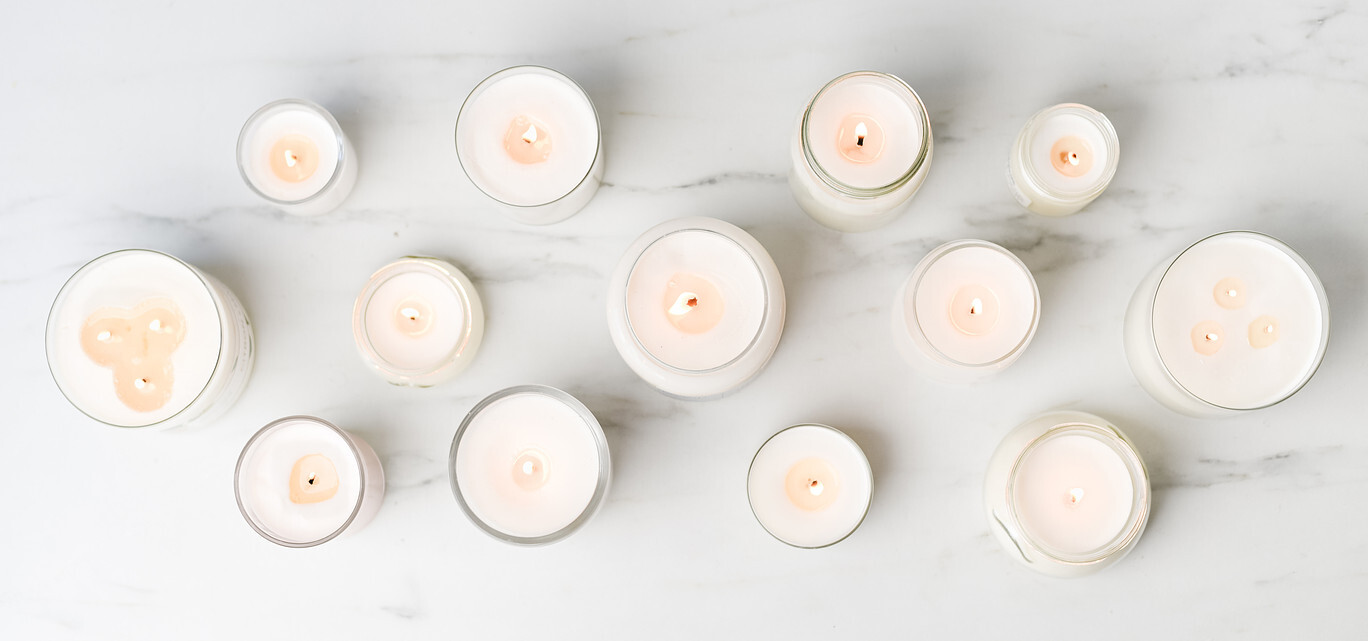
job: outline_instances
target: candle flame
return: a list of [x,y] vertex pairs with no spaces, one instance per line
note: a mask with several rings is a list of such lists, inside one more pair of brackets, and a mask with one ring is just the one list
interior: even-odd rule
[[1084,490],[1081,488],[1074,488],[1069,491],[1069,500],[1071,505],[1076,505],[1080,503],[1084,495]]
[[816,480],[810,480],[809,487],[809,492],[814,496],[820,496],[824,490],[824,486],[820,481]]
[[1267,334],[1271,334],[1273,333],[1275,329],[1273,325],[1270,324],[1265,326],[1264,331]]
[[412,321],[417,321],[421,316],[421,312],[413,307],[405,307],[400,310],[401,314],[407,317]]
[[524,461],[522,468],[523,473],[527,475],[532,475],[535,471],[535,464],[531,461]]
[[295,167],[298,163],[298,155],[292,150],[288,149],[284,151],[284,159],[287,167]]
[[529,124],[528,128],[522,135],[523,141],[529,144],[535,143],[538,137],[538,133],[535,125]]
[[681,316],[690,312],[699,305],[699,300],[697,294],[687,291],[680,294],[676,301],[667,312],[674,316]]
[[1234,289],[1231,289],[1227,291],[1227,295],[1232,298],[1234,298],[1238,296],[1238,291]]
[[983,313],[983,303],[982,299],[978,298],[972,299],[969,311],[969,314],[973,315],[977,315]]
[[1209,332],[1204,335],[1205,340],[1209,342],[1214,342],[1219,340],[1219,335]]
[[855,128],[856,140],[857,146],[863,146],[866,137],[868,133],[868,128],[864,122],[858,122]]

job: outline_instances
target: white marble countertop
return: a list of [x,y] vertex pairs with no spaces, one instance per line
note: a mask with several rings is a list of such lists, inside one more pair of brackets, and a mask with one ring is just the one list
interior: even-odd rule
[[[1355,637],[1368,625],[1368,432],[1359,401],[1368,384],[1364,250],[1368,245],[1368,11],[1349,2],[1160,2],[1042,6],[980,2],[489,3],[453,2],[11,3],[0,23],[0,325],[9,352],[0,379],[6,411],[0,457],[5,508],[0,533],[0,638],[597,638],[1074,638]],[[129,434],[95,425],[66,404],[47,373],[42,340],[47,307],[64,279],[90,257],[129,245],[162,249],[203,267],[237,292],[254,320],[259,351],[254,380],[224,420],[204,428]],[[1208,233],[1233,227],[1266,231],[1299,248],[1326,283],[1334,317],[1329,353],[1312,384],[1286,404],[1235,419],[1204,421],[1174,415],[1139,389],[1122,354],[1122,312],[1137,282],[1163,257]],[[736,395],[702,404],[668,399],[639,381],[612,350],[604,320],[606,278],[630,240],[659,221],[691,214],[715,215],[750,230],[774,255],[789,293],[788,327],[769,369]],[[1137,549],[1119,565],[1082,581],[1047,580],[1016,566],[989,536],[979,497],[985,463],[999,439],[1018,422],[1057,406],[1082,409],[1116,420],[1137,443],[1154,479],[1154,515]],[[571,539],[542,549],[517,549],[483,535],[460,514],[447,483],[446,454],[459,418],[480,398],[508,385],[533,382],[561,386],[583,400],[604,423],[613,452],[615,484],[598,517]],[[604,121],[608,181],[588,208],[565,223],[535,229],[501,219],[460,174],[451,139],[456,111],[469,89],[491,71],[525,61],[558,67],[586,86]],[[930,176],[909,214],[879,232],[847,236],[820,228],[792,202],[784,178],[791,122],[806,97],[831,77],[859,67],[895,72],[916,88],[930,109],[937,148]],[[891,350],[888,329],[892,293],[926,249],[969,235],[1014,249],[1038,277],[1045,313],[1033,346],[1001,377],[967,388],[921,381]],[[235,508],[230,475],[243,443],[265,422],[292,413],[314,413],[364,435],[381,455],[391,485],[378,519],[358,535],[308,550],[279,549],[251,532]],[[487,303],[488,338],[472,368],[454,383],[432,390],[393,389],[363,367],[350,340],[349,309],[367,275],[388,260],[413,251],[449,257],[470,272]],[[775,542],[754,522],[743,493],[747,463],[767,435],[801,420],[843,427],[869,452],[876,479],[872,512],[856,534],[833,548],[805,552]],[[355,141],[361,165],[358,186],[339,212],[311,220],[280,215],[250,193],[236,173],[232,152],[240,125],[257,106],[279,97],[308,97],[330,107]],[[1117,126],[1125,153],[1112,188],[1079,216],[1051,220],[1019,209],[1003,184],[1010,139],[1037,108],[1069,99],[1101,108]]]

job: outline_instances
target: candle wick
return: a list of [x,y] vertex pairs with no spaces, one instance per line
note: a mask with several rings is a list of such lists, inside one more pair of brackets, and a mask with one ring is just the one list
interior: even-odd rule
[[698,303],[698,299],[696,297],[692,297],[687,301],[686,305],[692,308],[697,307]]
[[810,493],[814,496],[818,496],[822,494],[823,490],[823,486],[820,481],[816,480],[810,480],[809,487]]
[[298,160],[298,156],[291,150],[287,150],[284,152],[286,165],[289,167],[293,167],[297,164]]
[[982,313],[983,301],[979,298],[974,298],[971,303],[969,311],[970,315],[976,315]]
[[1070,503],[1075,505],[1081,502],[1084,495],[1084,490],[1081,488],[1072,488],[1069,493]]
[[314,485],[316,480],[316,474],[311,474],[308,479],[307,481],[309,485]]
[[1208,333],[1203,337],[1209,342],[1214,342],[1219,339],[1219,335],[1212,333]]
[[864,122],[858,122],[855,129],[857,147],[863,147],[867,133],[867,127]]

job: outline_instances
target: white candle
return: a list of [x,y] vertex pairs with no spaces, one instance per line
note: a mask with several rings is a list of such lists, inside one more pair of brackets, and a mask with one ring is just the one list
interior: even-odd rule
[[192,266],[164,253],[147,250],[123,250],[101,256],[79,269],[60,290],[49,315],[46,336],[48,364],[59,389],[78,410],[99,421],[117,427],[166,427],[209,422],[234,403],[250,376],[254,356],[251,326],[241,305],[228,287]]
[[357,163],[353,147],[331,114],[320,106],[308,101],[288,99],[269,103],[253,114],[244,125],[238,140],[237,160],[240,173],[251,189],[287,213],[306,216],[323,214],[336,209],[350,193],[356,181]]
[[1292,248],[1266,235],[1243,231],[1219,233],[1195,244],[1159,266],[1139,285],[1128,309],[1125,326],[1126,354],[1138,381],[1155,398],[1176,411],[1199,416],[1214,416],[1271,406],[1291,396],[1309,381],[1324,357],[1329,331],[1328,301],[1323,286],[1308,264]]
[[244,447],[235,470],[235,493],[240,511],[251,527],[269,541],[288,547],[309,547],[326,542],[346,532],[357,532],[372,519],[382,503],[384,491],[384,474],[378,457],[365,441],[323,420],[307,416],[291,416],[274,421],[257,432]]
[[623,360],[643,379],[667,394],[688,398],[714,397],[739,387],[761,371],[777,347],[784,323],[785,299],[780,273],[769,255],[753,237],[733,225],[715,219],[696,217],[672,220],[648,230],[628,248],[610,280],[607,311],[611,337]]
[[533,385],[508,388],[486,398],[467,415],[453,439],[449,469],[453,491],[462,509],[484,532],[509,543],[531,545],[550,543],[566,537],[589,520],[601,504],[610,484],[611,464],[607,442],[598,421],[577,399],[558,389]]
[[893,342],[908,362],[925,374],[938,379],[964,381],[987,376],[1005,369],[1025,351],[1038,326],[1040,298],[1035,281],[1028,268],[1013,254],[1000,246],[980,240],[959,240],[944,244],[931,251],[917,266],[898,292],[893,305]]
[[1061,216],[1076,213],[1099,196],[1107,187],[1115,175],[1120,153],[1118,136],[1110,121],[1100,112],[1081,104],[1059,104],[1043,110],[1030,118],[1018,135],[1009,156],[1007,179],[1012,194],[1023,207],[1042,215]]
[[801,548],[817,548],[832,545],[848,537],[863,521],[871,502],[873,482],[871,468],[862,450],[851,438],[835,428],[818,424],[803,424],[783,429],[764,443],[755,455],[748,473],[747,494],[752,510],[762,527],[780,541]]
[[528,224],[551,224],[572,216],[589,202],[602,181],[603,165],[599,122],[593,105],[583,88],[561,73],[539,66],[518,66],[498,72],[477,85],[460,109],[455,130],[456,151],[462,168],[478,189],[501,205],[501,209],[513,219]]
[[991,530],[1009,555],[1036,571],[1059,577],[1071,577],[1091,573],[1116,562],[1134,547],[1146,523],[1149,511],[1149,480],[1141,458],[1120,430],[1101,418],[1084,412],[1052,412],[1019,426],[1005,437],[991,459],[985,483],[985,504]]
[[353,313],[353,334],[363,360],[388,381],[397,385],[428,387],[451,379],[467,367],[479,349],[484,331],[484,314],[481,301],[473,285],[461,271],[447,262],[428,257],[406,257],[383,267],[372,276],[356,300]]
[[799,116],[791,147],[789,185],[800,207],[821,224],[845,232],[869,231],[887,224],[901,213],[924,181],[932,160],[932,135],[926,109],[914,91],[898,77],[878,72],[854,72],[837,78],[818,91]]

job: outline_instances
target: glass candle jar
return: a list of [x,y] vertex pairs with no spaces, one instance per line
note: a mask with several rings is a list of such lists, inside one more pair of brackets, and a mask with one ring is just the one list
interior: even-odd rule
[[1110,121],[1101,112],[1081,104],[1060,104],[1042,110],[1029,119],[1016,138],[1009,156],[1007,178],[1010,191],[1021,205],[1038,214],[1049,216],[1066,216],[1077,212],[1097,198],[1112,182],[1119,160],[1119,139]]
[[473,184],[513,220],[527,224],[541,225],[562,221],[582,209],[592,198],[602,181],[604,171],[599,118],[589,96],[578,84],[555,70],[537,66],[518,66],[499,71],[477,85],[460,108],[455,129],[455,145],[460,165]]
[[250,189],[286,213],[303,216],[320,215],[336,209],[348,196],[355,185],[358,165],[353,146],[333,116],[323,107],[305,100],[285,99],[266,104],[252,115],[241,130],[237,145],[237,163],[240,174]]
[[884,226],[903,212],[924,181],[932,161],[933,143],[929,119],[923,103],[907,83],[890,74],[862,70],[840,76],[821,88],[800,113],[791,146],[788,184],[799,206],[819,223],[842,232],[868,231]]
[[103,424],[127,428],[160,428],[209,423],[231,407],[247,384],[254,360],[253,333],[245,310],[230,290],[215,278],[172,256],[152,250],[128,249],[102,255],[80,268],[61,288],[51,308],[46,329],[46,352],[50,371],[61,392],[80,411]]
[[854,440],[836,428],[819,424],[801,424],[784,429],[768,439],[757,452],[748,471],[747,495],[753,514],[764,529],[781,542],[800,548],[820,548],[836,544],[851,535],[863,521],[871,504],[873,481],[872,470],[862,450]]
[[1051,576],[1066,578],[1091,574],[1120,560],[1135,546],[1147,522],[1151,503],[1149,479],[1142,460],[1126,436],[1108,421],[1084,412],[1065,411],[1046,414],[1016,427],[1003,440],[990,459],[984,487],[985,504],[990,530],[1009,556],[1033,570]]
[[1289,398],[1308,383],[1324,358],[1330,332],[1328,298],[1319,278],[1301,256],[1276,238],[1250,231],[1229,231],[1205,238],[1158,265],[1138,286],[1125,317],[1125,351],[1135,377],[1152,397],[1175,411],[1199,417],[1225,416],[1271,406]]

